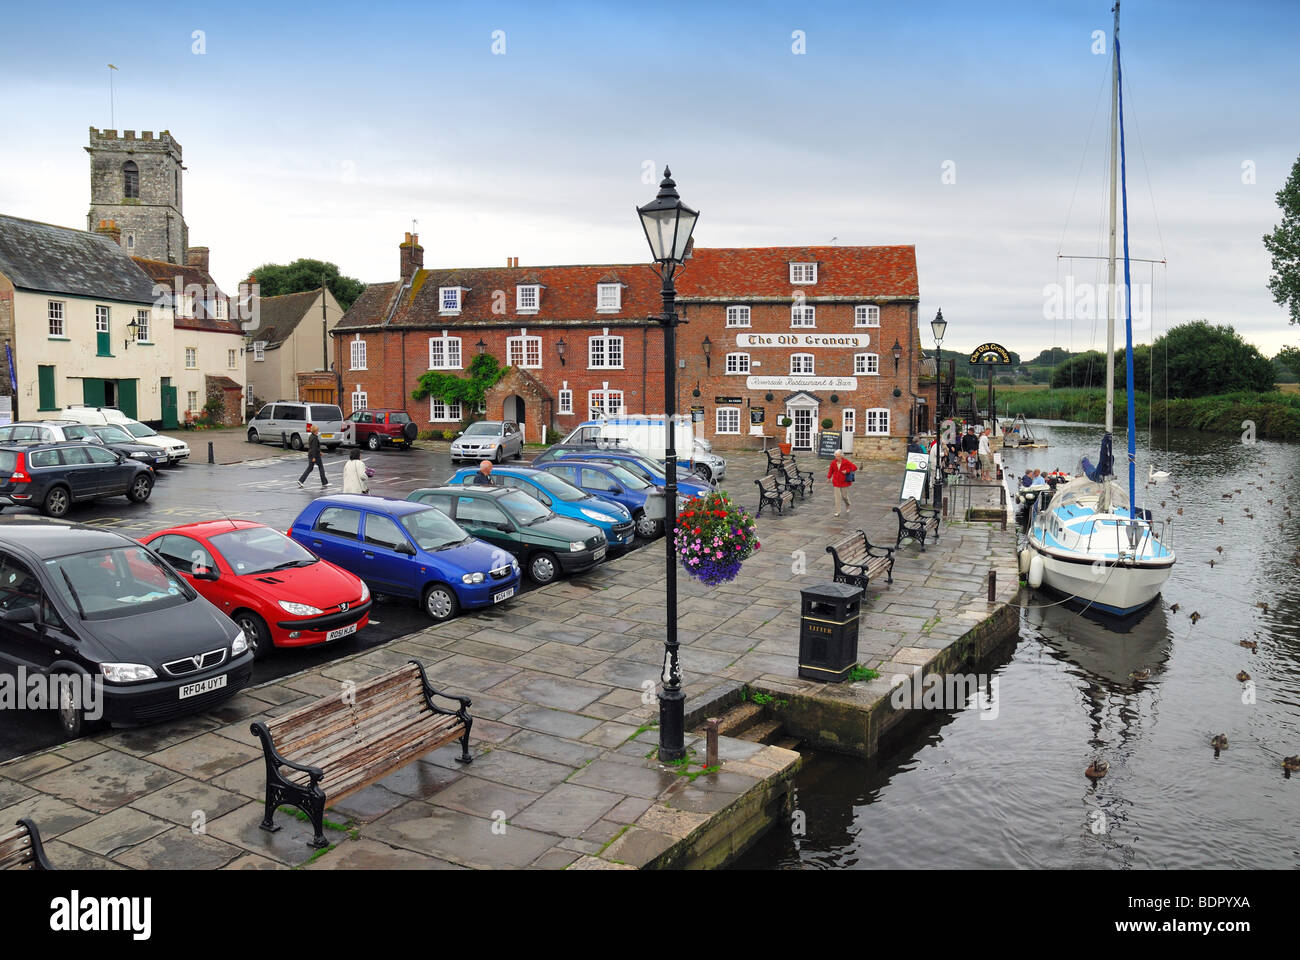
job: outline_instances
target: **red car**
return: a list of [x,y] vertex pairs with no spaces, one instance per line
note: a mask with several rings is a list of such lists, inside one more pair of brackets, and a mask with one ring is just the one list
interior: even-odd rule
[[375,451],[389,445],[402,449],[411,449],[419,429],[404,410],[366,408],[355,412],[344,421],[342,431],[345,444],[360,446]]
[[275,529],[247,520],[220,520],[189,524],[159,531],[141,540],[175,568],[201,595],[232,619],[243,631],[257,660],[266,657],[276,647],[300,647],[334,641],[351,635],[368,623],[372,599],[362,579],[320,558]]

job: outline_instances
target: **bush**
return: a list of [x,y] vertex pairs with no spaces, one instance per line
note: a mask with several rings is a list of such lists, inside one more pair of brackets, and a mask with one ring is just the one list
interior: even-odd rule
[[821,422],[822,430],[829,431],[833,427],[834,423],[831,418],[824,418]]
[[455,439],[459,431],[452,429],[446,429],[441,432],[442,440],[451,441]]

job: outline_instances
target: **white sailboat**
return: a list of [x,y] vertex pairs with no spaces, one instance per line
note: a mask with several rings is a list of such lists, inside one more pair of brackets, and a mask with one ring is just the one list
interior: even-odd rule
[[[1091,609],[1123,617],[1144,608],[1158,596],[1175,563],[1175,552],[1167,545],[1163,525],[1153,521],[1149,512],[1136,507],[1135,474],[1136,465],[1130,272],[1123,132],[1122,83],[1119,37],[1119,3],[1115,3],[1113,48],[1110,163],[1110,212],[1106,371],[1106,422],[1098,466],[1092,470],[1085,460],[1085,474],[1059,487],[1048,506],[1035,514],[1029,532],[1029,584],[1036,588],[1043,585],[1074,598]],[[1128,490],[1115,479],[1113,471],[1114,386],[1117,182],[1123,191],[1123,226],[1126,326]]]

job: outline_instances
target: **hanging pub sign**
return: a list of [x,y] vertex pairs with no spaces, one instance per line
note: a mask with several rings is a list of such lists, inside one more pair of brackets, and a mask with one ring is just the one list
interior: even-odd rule
[[995,364],[1008,365],[1013,364],[1008,350],[1000,344],[992,342],[987,342],[979,346],[970,354],[969,363],[973,365],[980,364]]
[[704,422],[705,408],[701,405],[693,405],[691,408],[691,418],[693,423]]
[[744,398],[740,397],[733,397],[715,396],[715,404],[720,405],[742,405],[744,402]]
[[765,408],[761,407],[750,407],[750,415],[751,425],[762,425],[765,421]]

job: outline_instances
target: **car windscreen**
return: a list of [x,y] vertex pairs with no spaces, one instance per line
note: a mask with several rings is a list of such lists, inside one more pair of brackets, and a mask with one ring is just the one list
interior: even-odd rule
[[431,507],[427,509],[405,515],[400,520],[401,525],[422,550],[432,551],[468,541],[471,537],[440,510]]
[[508,512],[516,522],[525,525],[533,523],[553,516],[550,510],[522,491],[515,490],[499,498],[496,502]]
[[319,561],[314,555],[294,541],[278,531],[268,527],[250,527],[223,532],[209,537],[212,546],[221,554],[232,569],[239,575],[254,574],[300,566],[308,566]]
[[328,405],[312,405],[310,408],[310,416],[313,421],[321,421],[326,422],[337,421],[341,421],[343,418],[341,410],[338,406]]
[[547,493],[563,501],[570,502],[586,499],[590,496],[584,491],[559,477],[543,471],[530,478]]
[[144,424],[137,421],[127,421],[121,426],[135,438],[144,438],[157,436],[157,432]]
[[105,620],[139,615],[182,605],[193,600],[197,596],[180,576],[142,547],[125,546],[71,555],[45,561],[48,580],[70,606],[85,620]]
[[106,443],[128,443],[132,442],[134,438],[128,433],[120,427],[116,425],[105,425],[92,428],[94,432],[100,439]]
[[500,424],[489,423],[485,422],[471,424],[464,432],[463,436],[496,436],[501,434],[502,428]]
[[612,464],[602,464],[614,477],[626,487],[633,490],[641,490],[649,488],[652,484],[626,469],[622,465]]

